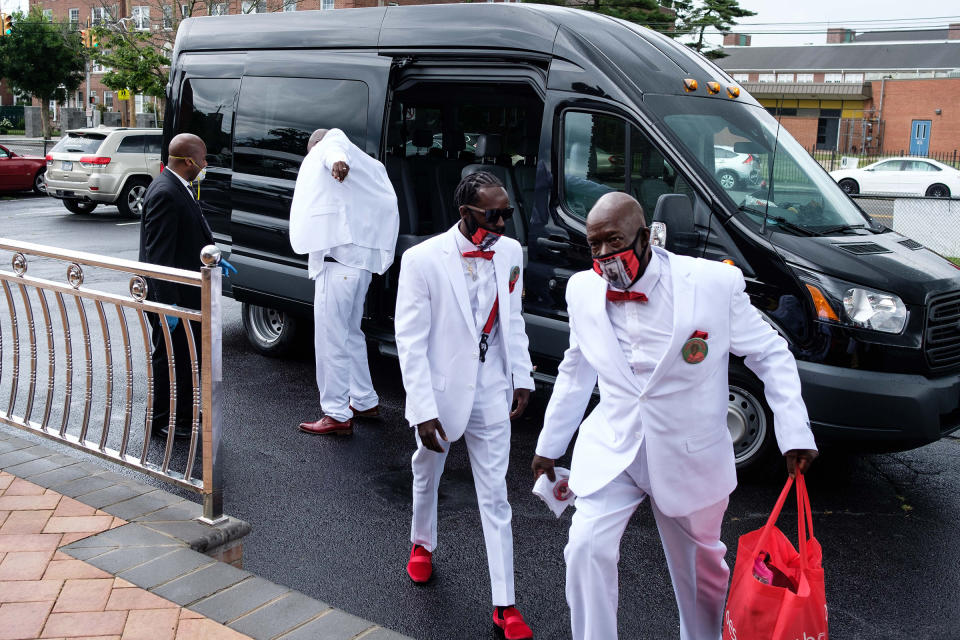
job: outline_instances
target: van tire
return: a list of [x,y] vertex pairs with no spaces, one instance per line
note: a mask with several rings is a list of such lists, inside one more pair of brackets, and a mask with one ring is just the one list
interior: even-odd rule
[[270,357],[279,357],[288,353],[297,342],[298,322],[296,318],[287,313],[269,308],[243,303],[242,308],[242,324],[249,343],[258,353]]
[[775,438],[773,414],[765,400],[763,383],[744,365],[739,361],[731,360],[728,376],[728,407],[727,424],[734,441],[734,454],[738,474],[744,477],[759,479],[779,478],[784,474],[785,466]]
[[88,201],[81,201],[74,199],[63,199],[62,201],[66,209],[72,213],[77,214],[84,214],[91,213],[96,208],[97,204],[96,202]]
[[951,195],[949,188],[945,185],[937,183],[928,187],[925,193],[926,197],[949,198]]
[[851,195],[856,195],[860,193],[859,185],[856,181],[852,179],[847,178],[839,181],[838,185],[846,194]]
[[143,202],[146,190],[149,184],[149,180],[139,177],[131,177],[126,183],[121,191],[116,204],[121,214],[125,217],[140,219],[142,213]]

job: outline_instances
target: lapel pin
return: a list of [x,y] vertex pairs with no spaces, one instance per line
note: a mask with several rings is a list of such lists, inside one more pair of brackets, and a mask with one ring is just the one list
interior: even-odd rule
[[708,353],[708,345],[706,341],[709,333],[701,331],[695,331],[691,337],[684,343],[681,353],[684,360],[690,364],[698,364],[704,361]]
[[520,275],[520,270],[519,266],[513,266],[510,273],[509,284],[509,292],[511,293],[514,291],[516,283],[518,282]]

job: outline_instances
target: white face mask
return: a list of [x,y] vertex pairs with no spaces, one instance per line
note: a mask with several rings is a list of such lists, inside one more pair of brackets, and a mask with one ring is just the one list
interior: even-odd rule
[[206,167],[200,170],[200,171],[194,179],[195,182],[201,182],[205,179],[206,173]]

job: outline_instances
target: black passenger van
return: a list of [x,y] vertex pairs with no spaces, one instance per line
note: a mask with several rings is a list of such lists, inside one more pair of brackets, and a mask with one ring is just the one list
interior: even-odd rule
[[[943,257],[869,219],[771,115],[722,70],[684,46],[636,24],[573,9],[525,4],[480,3],[205,17],[186,20],[179,29],[172,61],[164,139],[180,132],[195,132],[207,142],[209,168],[199,196],[217,242],[238,270],[227,293],[244,304],[244,324],[252,344],[265,353],[276,353],[289,343],[299,319],[310,317],[313,291],[304,256],[293,255],[288,240],[289,204],[308,136],[317,127],[337,127],[386,166],[398,195],[401,219],[396,264],[386,275],[373,281],[367,301],[365,331],[386,352],[393,352],[393,311],[401,251],[452,226],[459,217],[451,199],[461,175],[482,168],[500,175],[518,212],[508,229],[526,251],[524,313],[539,377],[548,381],[568,344],[564,289],[572,273],[591,267],[583,220],[597,197],[614,190],[630,193],[642,204],[658,242],[675,252],[730,262],[743,271],[753,303],[790,344],[797,361],[816,438],[865,450],[903,450],[929,443],[960,427],[960,272]],[[731,359],[728,421],[739,467],[757,467],[777,457],[772,420],[760,383],[741,362]],[[733,155],[756,167],[734,179],[720,168]]]

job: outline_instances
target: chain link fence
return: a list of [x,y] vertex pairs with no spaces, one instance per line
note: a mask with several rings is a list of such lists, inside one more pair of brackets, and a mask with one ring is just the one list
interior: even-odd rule
[[876,221],[946,257],[960,260],[960,197],[936,198],[892,194],[890,195],[859,195],[851,196],[860,208]]

